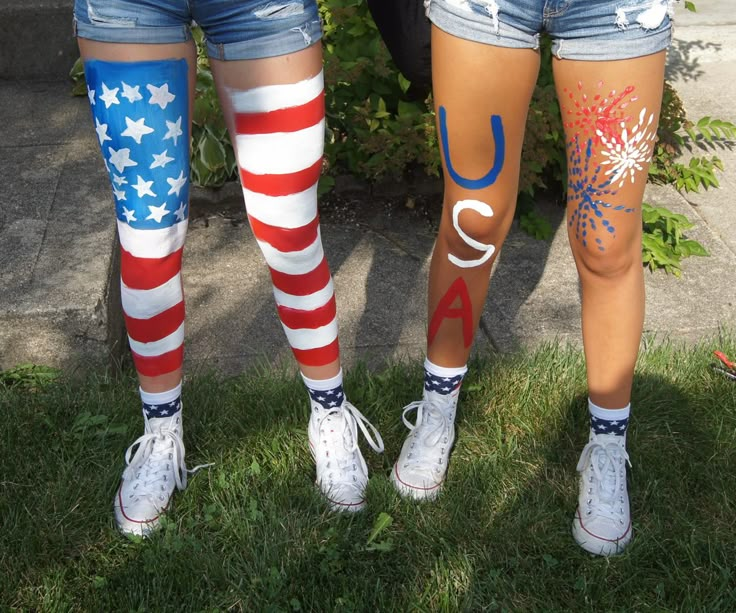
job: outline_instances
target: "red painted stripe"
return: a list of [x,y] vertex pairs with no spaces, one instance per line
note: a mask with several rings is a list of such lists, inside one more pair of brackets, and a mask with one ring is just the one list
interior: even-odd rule
[[319,225],[319,218],[317,217],[308,224],[297,228],[286,228],[274,226],[266,224],[249,215],[250,224],[254,234],[258,240],[265,241],[280,252],[290,252],[303,250],[314,243],[317,238],[317,232]]
[[321,290],[327,285],[330,280],[330,270],[325,257],[315,269],[307,273],[299,275],[293,275],[285,273],[269,268],[273,284],[277,289],[291,295],[298,296],[303,296],[311,294]]
[[324,347],[315,349],[303,350],[292,348],[296,360],[301,364],[309,366],[323,366],[331,363],[337,360],[339,356],[339,343],[337,338],[331,343]]
[[170,373],[182,367],[183,361],[183,353],[184,349],[182,344],[182,346],[174,350],[158,356],[149,357],[140,355],[131,350],[136,370],[141,375],[152,377]]
[[321,91],[314,99],[302,105],[289,108],[274,110],[269,112],[253,113],[236,113],[235,117],[236,133],[241,134],[267,134],[279,132],[293,132],[313,126],[324,118],[325,112],[324,95]]
[[319,180],[322,166],[322,159],[318,159],[312,166],[298,172],[285,174],[268,174],[260,175],[249,172],[242,168],[240,170],[242,185],[251,191],[270,196],[284,196],[299,193],[311,187]]
[[124,313],[127,331],[130,337],[134,340],[143,343],[158,341],[173,333],[183,323],[185,316],[185,304],[183,300],[170,308],[155,316],[148,319],[139,319],[128,316]]
[[163,258],[141,258],[134,256],[121,247],[121,277],[126,286],[132,289],[143,290],[153,289],[162,285],[174,277],[181,269],[183,248],[178,250]]
[[336,304],[334,296],[324,305],[312,310],[302,310],[281,306],[277,306],[279,315],[283,324],[292,329],[315,329],[327,325],[335,319],[336,315]]

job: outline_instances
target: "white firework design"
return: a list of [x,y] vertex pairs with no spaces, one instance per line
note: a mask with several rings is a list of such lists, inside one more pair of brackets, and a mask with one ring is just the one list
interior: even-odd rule
[[601,153],[607,158],[601,164],[605,168],[605,175],[609,176],[611,184],[618,182],[618,186],[622,187],[628,177],[633,184],[637,172],[643,170],[642,164],[647,163],[651,157],[653,145],[656,135],[656,126],[652,127],[655,115],[651,113],[645,125],[646,108],[643,108],[639,115],[638,123],[628,130],[623,122],[620,124],[622,129],[621,135],[617,137],[608,137],[598,129],[597,134],[605,148]]

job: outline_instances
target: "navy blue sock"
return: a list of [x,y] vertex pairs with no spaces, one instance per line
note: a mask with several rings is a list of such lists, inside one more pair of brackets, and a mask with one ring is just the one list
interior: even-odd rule
[[589,399],[588,401],[589,407],[591,432],[596,435],[603,434],[613,434],[619,436],[625,436],[629,422],[630,410],[630,404],[623,408],[619,409],[606,409],[598,406]]

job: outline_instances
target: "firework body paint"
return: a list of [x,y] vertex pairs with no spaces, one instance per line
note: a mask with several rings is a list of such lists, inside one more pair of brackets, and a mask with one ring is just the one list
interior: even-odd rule
[[[619,93],[612,89],[607,96],[597,93],[590,97],[584,93],[578,95],[565,89],[574,108],[563,109],[563,116],[567,117],[566,127],[578,130],[568,142],[568,204],[574,205],[568,223],[583,247],[592,247],[605,252],[605,238],[615,238],[616,228],[608,211],[631,213],[636,209],[616,203],[618,191],[625,185],[627,179],[633,184],[650,159],[656,134],[653,114],[641,109],[636,120],[629,113],[627,107],[638,99],[634,94],[635,87],[629,86]],[[601,89],[604,83],[598,82],[597,89]],[[578,89],[582,91],[582,83],[578,83]]]

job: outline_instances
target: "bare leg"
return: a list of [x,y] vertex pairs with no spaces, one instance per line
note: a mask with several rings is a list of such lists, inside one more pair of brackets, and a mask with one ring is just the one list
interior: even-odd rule
[[[634,369],[641,337],[644,315],[644,285],[641,258],[641,205],[660,109],[664,72],[665,52],[631,60],[604,62],[554,60],[555,79],[562,110],[568,146],[568,233],[582,288],[582,323],[590,399],[597,405],[607,408],[621,408],[629,403]],[[585,114],[584,108],[592,109],[592,113]]]

